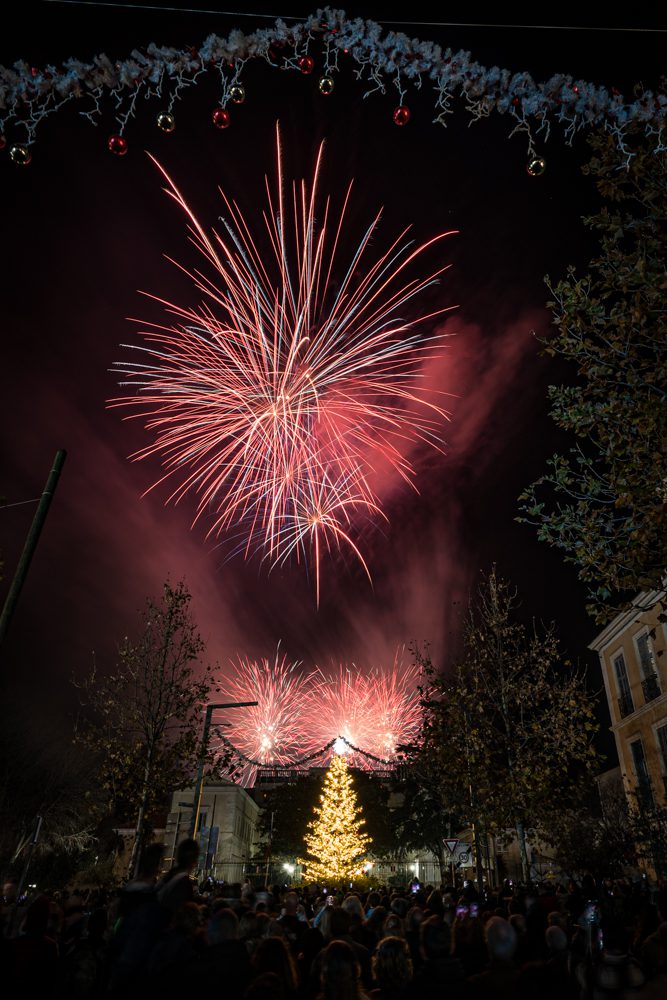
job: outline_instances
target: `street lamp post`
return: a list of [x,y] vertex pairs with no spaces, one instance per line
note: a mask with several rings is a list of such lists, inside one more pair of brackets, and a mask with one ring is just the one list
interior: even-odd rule
[[247,702],[223,703],[213,703],[208,705],[206,709],[200,757],[198,762],[197,773],[194,790],[192,815],[189,833],[191,839],[196,837],[198,823],[200,813],[204,771],[206,755],[208,747],[209,734],[213,711],[234,708],[258,706],[257,700]]

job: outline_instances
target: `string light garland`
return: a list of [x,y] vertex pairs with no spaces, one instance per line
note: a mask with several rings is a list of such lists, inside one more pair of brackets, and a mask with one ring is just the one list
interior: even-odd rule
[[253,758],[239,749],[223,734],[219,732],[220,743],[234,755],[239,761],[256,768],[271,770],[298,769],[326,755],[339,741],[346,745],[348,749],[374,763],[386,766],[392,766],[396,762],[390,759],[381,758],[356,746],[343,736],[333,738],[319,749],[307,755],[291,760],[274,761],[268,762]]
[[[568,145],[581,130],[602,127],[610,131],[629,161],[633,152],[624,144],[627,126],[641,126],[653,140],[656,152],[666,152],[667,95],[639,88],[634,101],[626,102],[622,93],[559,73],[538,84],[529,73],[483,66],[464,51],[455,52],[432,41],[421,41],[362,18],[348,18],[344,11],[324,8],[303,20],[288,24],[282,19],[248,34],[236,28],[226,37],[211,35],[199,46],[180,49],[151,44],[119,61],[100,53],[89,63],[70,57],[61,68],[51,65],[40,69],[20,60],[11,67],[0,67],[0,141],[8,135],[12,150],[29,149],[43,120],[75,99],[86,106],[80,113],[94,124],[100,124],[110,104],[121,139],[128,122],[139,114],[144,99],[159,99],[167,115],[173,116],[173,107],[185,90],[205,74],[217,73],[220,80],[220,110],[244,102],[246,94],[241,78],[246,63],[258,58],[282,70],[316,75],[320,92],[328,96],[335,92],[335,82],[345,60],[364,89],[364,97],[397,89],[399,102],[392,115],[399,126],[409,122],[408,88],[431,87],[434,93],[434,122],[445,125],[457,102],[462,104],[473,124],[496,112],[513,120],[510,135],[524,134],[527,140],[529,163],[543,159],[535,147],[535,139],[548,140],[553,124],[559,126]],[[14,161],[25,165],[30,159],[18,152]],[[226,127],[226,119],[213,119],[216,127]],[[111,150],[121,156],[120,147]]]

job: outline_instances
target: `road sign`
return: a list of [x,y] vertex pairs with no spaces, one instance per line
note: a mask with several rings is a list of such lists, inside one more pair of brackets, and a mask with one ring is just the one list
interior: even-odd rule
[[454,854],[459,843],[458,839],[445,839],[443,842],[445,847],[451,856]]

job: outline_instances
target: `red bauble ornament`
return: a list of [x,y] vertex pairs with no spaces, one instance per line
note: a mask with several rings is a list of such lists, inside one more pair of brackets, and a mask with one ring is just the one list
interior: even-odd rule
[[6,138],[4,134],[0,134],[0,150],[4,150],[6,148],[7,142]]
[[393,120],[396,125],[403,126],[409,122],[411,115],[411,113],[408,107],[401,105],[396,108],[393,113]]
[[230,124],[230,112],[223,108],[219,107],[212,112],[212,121],[215,127],[219,129],[226,129]]
[[128,142],[122,135],[114,134],[109,137],[107,145],[110,152],[118,156],[124,156],[128,150]]
[[299,68],[302,73],[307,75],[312,73],[314,69],[315,64],[314,59],[310,56],[306,55],[302,55],[298,60],[298,64]]

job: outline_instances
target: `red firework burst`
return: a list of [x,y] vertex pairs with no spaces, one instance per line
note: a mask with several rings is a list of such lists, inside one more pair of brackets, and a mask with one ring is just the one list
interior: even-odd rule
[[407,743],[417,735],[421,719],[419,685],[420,673],[418,666],[403,664],[401,653],[397,653],[393,665],[387,669],[373,668],[364,670],[354,665],[348,667],[343,665],[327,675],[322,673],[309,692],[310,708],[308,715],[313,735],[321,746],[333,739],[340,740],[334,748],[336,752],[347,754],[353,766],[373,767],[375,763],[359,751],[364,751],[383,760],[391,760],[400,744]]
[[156,299],[179,321],[170,327],[156,324],[143,333],[142,361],[116,364],[135,394],[111,401],[112,406],[129,407],[153,435],[153,442],[132,456],[135,460],[158,454],[167,472],[151,489],[170,477],[176,484],[168,499],[178,501],[191,491],[199,495],[196,520],[211,513],[210,535],[241,531],[246,555],[259,550],[272,566],[294,555],[313,563],[318,599],[322,553],[349,548],[369,572],[352,534],[357,515],[382,515],[373,480],[378,464],[390,467],[412,484],[415,472],[406,454],[417,441],[439,447],[444,410],[430,399],[421,382],[423,361],[443,347],[441,335],[420,336],[415,329],[453,306],[408,321],[401,313],[448,268],[443,267],[423,278],[408,277],[415,260],[449,233],[441,233],[419,246],[406,240],[407,228],[381,254],[370,253],[382,213],[373,218],[351,259],[341,262],[339,249],[350,198],[351,184],[337,216],[318,190],[323,151],[320,146],[311,183],[295,183],[286,199],[279,136],[277,132],[277,186],[274,194],[267,179],[268,209],[262,214],[271,249],[270,259],[260,250],[238,205],[222,193],[228,214],[225,234],[207,234],[164,169],[157,164],[167,182],[166,191],[187,214],[192,241],[212,269],[213,277],[188,272],[203,300],[193,309]]
[[234,673],[222,686],[225,696],[235,701],[258,701],[257,706],[236,709],[231,713],[225,735],[234,746],[255,763],[246,763],[241,775],[241,784],[253,784],[257,766],[261,764],[285,765],[297,758],[319,748],[315,743],[317,735],[312,733],[309,725],[308,708],[313,679],[301,673],[299,661],[289,661],[278,649],[273,660],[263,658],[258,661],[240,657],[237,663],[233,665]]

